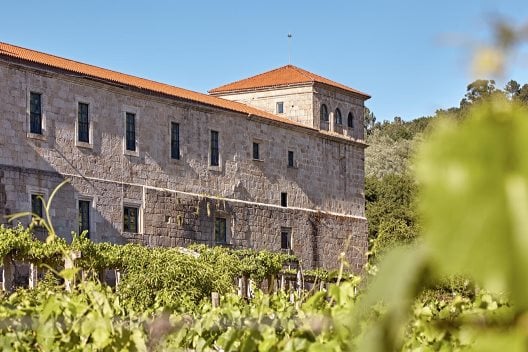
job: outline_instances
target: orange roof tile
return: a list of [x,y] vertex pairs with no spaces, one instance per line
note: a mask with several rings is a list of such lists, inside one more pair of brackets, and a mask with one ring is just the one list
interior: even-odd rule
[[135,88],[145,90],[204,104],[215,107],[250,115],[254,115],[280,122],[312,129],[314,129],[306,126],[283,117],[277,116],[241,103],[231,101],[196,92],[173,86],[149,80],[90,65],[44,53],[0,42],[0,58],[5,57],[18,59],[24,61],[34,63],[83,75],[89,78],[95,78],[124,85]]
[[367,99],[371,97],[367,94],[333,81],[292,65],[287,65],[282,67],[254,76],[227,84],[210,90],[209,93],[214,95],[220,93],[240,91],[262,88],[275,87],[281,87],[299,84],[313,83],[316,82],[339,88],[362,96]]

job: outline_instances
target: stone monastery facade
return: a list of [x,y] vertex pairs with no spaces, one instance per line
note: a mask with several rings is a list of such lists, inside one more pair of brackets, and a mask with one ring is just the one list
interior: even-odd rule
[[185,246],[192,243],[291,251],[301,259],[304,267],[337,267],[339,254],[344,251],[354,270],[359,271],[364,263],[367,246],[367,226],[364,211],[364,158],[363,111],[366,94],[290,65],[213,89],[206,95],[0,42],[0,223],[6,223],[5,215],[23,211],[42,212],[41,195],[46,199],[61,181],[70,180],[58,193],[52,204],[52,221],[58,233],[70,240],[72,232],[88,231],[88,236],[96,242],[107,241],[117,243],[134,242],[152,246]]

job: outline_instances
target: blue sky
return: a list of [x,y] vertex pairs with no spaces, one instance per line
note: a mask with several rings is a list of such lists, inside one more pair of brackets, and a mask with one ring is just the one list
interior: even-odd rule
[[[469,68],[471,51],[478,43],[488,41],[492,20],[503,17],[513,24],[528,23],[528,1],[490,0],[449,0],[439,1],[411,0],[389,1],[287,1],[239,1],[97,0],[83,1],[28,0],[24,1],[7,1],[1,5],[0,40],[6,42],[201,92],[232,81],[251,76],[288,63],[288,33],[292,33],[292,64],[368,93],[373,97],[366,103],[380,120],[401,116],[407,120],[434,113],[435,109],[456,106],[465,93],[465,87],[472,79]],[[502,86],[506,79],[513,78],[522,83],[528,83],[528,57],[523,62],[517,62],[497,85]]]

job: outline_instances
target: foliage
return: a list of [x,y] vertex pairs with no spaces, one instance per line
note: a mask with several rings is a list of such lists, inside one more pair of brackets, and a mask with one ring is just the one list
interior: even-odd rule
[[372,177],[367,177],[365,185],[366,213],[369,224],[369,239],[376,240],[374,246],[371,250],[375,256],[377,254],[400,243],[411,243],[418,233],[417,215],[415,209],[415,200],[417,189],[415,182],[410,176],[406,175],[390,174],[380,179]]
[[83,235],[79,236],[74,235],[72,243],[68,244],[57,236],[50,242],[41,242],[33,237],[30,230],[22,227],[8,228],[1,225],[0,230],[0,256],[11,255],[13,259],[34,263],[40,266],[56,268],[62,264],[67,253],[78,252],[82,255],[75,263],[77,268],[96,273],[106,268],[113,268],[121,270],[122,274],[118,295],[124,304],[138,310],[145,310],[163,306],[168,309],[192,309],[204,299],[209,297],[213,291],[223,294],[232,291],[235,278],[244,275],[259,283],[264,279],[277,274],[285,264],[297,260],[294,256],[274,252],[247,250],[236,250],[220,247],[194,246],[195,251],[183,251],[179,248],[149,248],[135,244],[119,245],[107,243],[94,243]]
[[208,303],[202,305],[200,310],[191,317],[178,315],[172,316],[173,325],[181,327],[178,331],[167,336],[160,349],[165,350],[188,348],[199,350],[252,351],[337,351],[348,350],[350,344],[345,333],[346,327],[342,325],[341,314],[347,312],[345,308],[353,303],[357,297],[355,285],[349,281],[338,286],[333,285],[327,293],[322,291],[310,297],[300,305],[289,304],[289,295],[280,292],[275,295],[265,295],[259,292],[249,305],[233,294],[226,296],[220,307],[214,308]]
[[[424,347],[456,350],[470,346],[475,350],[493,350],[524,351],[528,338],[525,332],[524,321],[528,306],[527,264],[526,259],[528,196],[528,143],[525,137],[528,133],[528,110],[502,98],[473,106],[467,119],[460,123],[445,120],[422,149],[417,166],[418,178],[421,184],[420,209],[423,219],[423,241],[417,245],[392,251],[383,259],[376,277],[372,282],[366,295],[350,319],[350,324],[358,328],[358,321],[368,321],[365,313],[378,302],[384,302],[382,319],[370,320],[368,331],[359,341],[360,350],[380,351]],[[455,299],[446,305],[440,301],[432,302],[433,306],[421,304],[418,315],[411,315],[416,300],[426,288],[433,286],[440,278],[460,275],[471,278],[482,289],[475,300]],[[504,294],[507,301],[487,292]],[[404,326],[412,328],[405,331]]]
[[38,290],[29,291],[21,290],[14,293],[0,302],[0,346],[3,351],[35,350],[48,351],[66,350],[71,351],[101,350],[116,351],[146,351],[146,336],[143,327],[144,318],[125,310],[119,299],[111,290],[93,282],[89,281],[80,285],[77,291],[70,293],[63,291],[49,290],[45,286]]

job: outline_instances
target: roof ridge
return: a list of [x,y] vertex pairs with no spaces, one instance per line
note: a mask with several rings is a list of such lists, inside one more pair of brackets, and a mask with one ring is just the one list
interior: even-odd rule
[[313,83],[316,81],[313,76],[314,76],[314,74],[308,71],[293,65],[288,65],[290,66],[295,70],[301,74],[309,78],[312,82]]
[[292,65],[285,65],[280,67],[266,71],[262,73],[252,76],[233,81],[222,85],[217,87],[210,90],[208,90],[208,94],[215,91],[221,89],[226,86],[242,82],[243,81],[256,78],[279,70],[287,67]]

